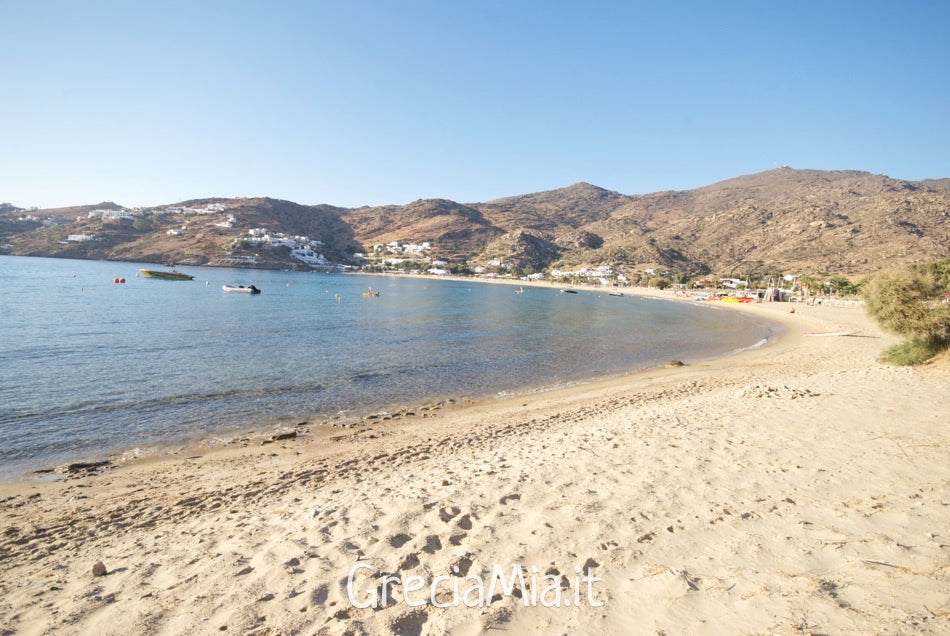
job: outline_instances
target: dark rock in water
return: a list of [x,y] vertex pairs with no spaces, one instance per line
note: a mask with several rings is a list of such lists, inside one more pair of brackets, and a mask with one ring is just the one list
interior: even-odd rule
[[298,432],[294,431],[282,433],[272,436],[272,441],[276,441],[296,438]]
[[109,460],[102,460],[104,461],[92,462],[79,462],[68,464],[63,468],[62,472],[73,473],[84,471],[92,471],[102,467],[109,466],[112,462]]
[[92,571],[93,576],[98,577],[105,576],[108,572],[107,568],[101,560],[93,566]]

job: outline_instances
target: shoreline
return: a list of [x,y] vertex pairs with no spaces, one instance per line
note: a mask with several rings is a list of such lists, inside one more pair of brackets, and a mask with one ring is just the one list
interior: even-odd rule
[[[650,369],[547,392],[453,405],[429,416],[379,422],[363,429],[333,429],[325,438],[304,437],[258,446],[145,462],[78,479],[47,483],[0,484],[0,554],[7,566],[0,578],[0,615],[15,633],[360,633],[456,634],[561,632],[578,633],[945,633],[950,627],[946,558],[950,549],[950,488],[944,396],[950,379],[946,360],[912,370],[877,364],[877,354],[893,341],[857,309],[763,304],[722,308],[758,314],[786,324],[786,332],[766,347],[680,367]],[[480,578],[487,581],[496,565],[507,575],[520,564],[528,582],[521,595],[501,593],[479,605],[453,604],[453,581],[465,592]],[[363,607],[373,590],[391,589],[393,602],[382,608]],[[809,339],[804,333],[845,327],[857,334]],[[356,565],[367,567],[357,575],[355,604],[346,584]],[[405,592],[415,575],[427,591]],[[381,574],[402,577],[374,589]]]
[[[670,361],[657,361],[654,367],[637,367],[540,385],[530,384],[483,394],[447,394],[431,399],[377,405],[334,413],[314,412],[249,422],[240,425],[228,424],[200,436],[120,445],[114,450],[65,454],[58,458],[16,463],[24,467],[0,472],[0,483],[27,483],[65,480],[87,476],[91,472],[106,472],[139,463],[199,453],[216,452],[230,448],[257,445],[277,435],[291,431],[304,435],[322,436],[339,427],[348,428],[371,425],[375,422],[403,418],[407,412],[428,411],[461,403],[482,402],[560,390],[566,387],[583,386],[661,367]],[[555,291],[570,287],[582,292],[605,294],[615,289],[596,286],[572,286],[542,281],[528,281],[488,278],[464,278],[422,274],[358,273],[349,275],[493,284]],[[690,299],[644,287],[623,287],[626,296],[698,305],[707,309],[727,310],[731,308],[710,303],[697,303]],[[711,355],[679,355],[690,364],[734,355],[740,351],[733,350]],[[761,341],[741,350],[769,345]],[[770,327],[769,341],[776,337],[775,329]]]

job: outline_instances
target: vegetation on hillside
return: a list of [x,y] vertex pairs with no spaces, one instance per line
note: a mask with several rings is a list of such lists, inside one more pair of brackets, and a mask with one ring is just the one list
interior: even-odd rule
[[911,365],[922,363],[950,347],[950,258],[883,272],[874,277],[864,289],[867,311],[885,329],[906,337],[905,341],[886,350],[881,359],[894,364]]

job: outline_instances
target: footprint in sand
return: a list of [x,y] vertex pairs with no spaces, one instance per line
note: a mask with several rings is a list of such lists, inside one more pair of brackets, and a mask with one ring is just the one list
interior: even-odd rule
[[456,561],[451,564],[450,569],[453,575],[459,577],[466,577],[473,563],[470,554],[463,554]]
[[426,538],[426,543],[422,550],[428,554],[433,554],[443,548],[441,541],[438,535],[431,535]]
[[417,635],[422,633],[425,624],[429,618],[427,614],[420,610],[414,610],[392,621],[389,629],[390,633],[397,634]]
[[417,553],[411,553],[405,557],[398,567],[399,571],[409,570],[419,566],[420,560]]
[[502,497],[498,502],[502,505],[506,505],[510,501],[515,501],[521,499],[521,495],[517,493],[514,494],[506,495]]
[[443,522],[447,523],[461,512],[460,507],[452,506],[448,508],[444,507],[439,509],[439,514],[440,518]]
[[400,533],[389,538],[388,542],[392,547],[399,548],[412,539],[410,535],[404,533]]
[[460,517],[457,523],[458,527],[464,530],[472,530],[472,524],[471,519],[469,514],[467,514],[461,517]]
[[326,603],[329,597],[329,589],[327,585],[322,585],[312,591],[310,595],[310,605],[322,606]]

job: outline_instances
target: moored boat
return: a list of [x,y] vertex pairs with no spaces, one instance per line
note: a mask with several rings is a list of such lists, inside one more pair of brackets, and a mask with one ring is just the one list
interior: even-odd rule
[[838,329],[840,330],[821,332],[805,332],[803,336],[821,337],[844,336],[848,336],[855,335],[858,331],[851,329]]
[[222,290],[225,292],[232,292],[254,294],[260,294],[261,290],[252,284],[253,285],[246,286],[240,285],[236,286],[230,285],[222,285]]
[[141,269],[139,271],[146,277],[156,278],[168,280],[193,280],[194,276],[175,271],[165,271]]

